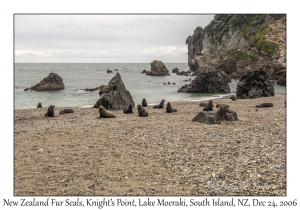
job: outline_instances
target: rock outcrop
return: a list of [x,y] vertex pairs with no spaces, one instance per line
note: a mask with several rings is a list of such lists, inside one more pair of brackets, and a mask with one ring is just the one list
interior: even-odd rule
[[172,71],[172,73],[177,73],[175,74],[179,73],[179,70],[176,66]]
[[207,124],[217,124],[222,122],[223,121],[234,121],[238,120],[237,115],[237,113],[231,110],[229,110],[229,106],[224,104],[219,104],[215,107],[219,108],[217,112],[209,111],[203,111],[198,113],[192,120],[193,122],[197,122]]
[[129,91],[127,90],[126,89],[124,84],[119,73],[117,73],[110,81],[107,86],[103,86],[103,89],[99,91],[100,96],[99,100],[95,103],[94,108],[98,108],[101,106],[108,110],[122,110],[127,108],[129,104],[132,104],[132,107],[136,106],[135,105],[131,95]]
[[146,73],[146,75],[155,76],[163,76],[170,75],[168,70],[163,62],[155,60],[151,63],[151,70]]
[[226,73],[220,70],[211,70],[213,71],[203,72],[194,79],[189,85],[187,84],[179,88],[177,92],[194,93],[228,93],[230,92],[230,88],[228,83],[231,82]]
[[60,76],[55,73],[48,73],[50,74],[46,77],[44,79],[34,86],[30,88],[26,88],[25,91],[29,90],[40,91],[56,91],[61,90],[65,88],[63,81],[63,80]]
[[262,68],[266,71],[272,80],[276,80],[276,72],[286,69],[286,14],[261,14],[263,15],[255,14],[217,14],[211,22],[204,29],[200,26],[195,29],[194,34],[185,39],[188,46],[188,63],[190,70],[197,71],[202,71],[209,66],[220,69],[226,72],[231,79],[237,79],[248,71],[251,70]]
[[243,76],[242,76],[237,84],[236,97],[241,99],[250,98],[254,98],[265,97],[274,96],[275,94],[273,85],[270,81],[266,71],[262,70],[258,70],[256,71],[250,72]]

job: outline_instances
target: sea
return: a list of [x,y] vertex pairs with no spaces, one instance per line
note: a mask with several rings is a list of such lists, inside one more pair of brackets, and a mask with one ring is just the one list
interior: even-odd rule
[[[38,103],[41,102],[43,107],[47,107],[51,105],[58,107],[92,107],[100,97],[98,91],[89,92],[83,90],[87,88],[95,88],[102,85],[106,85],[118,71],[126,88],[132,95],[135,104],[141,104],[143,98],[146,98],[148,104],[157,104],[164,98],[166,102],[183,101],[200,101],[210,99],[219,98],[229,94],[188,93],[178,93],[177,90],[182,86],[190,83],[189,79],[193,80],[196,76],[181,76],[170,72],[176,67],[181,71],[188,71],[189,67],[187,63],[164,63],[170,73],[170,76],[151,76],[141,73],[144,70],[150,70],[150,63],[14,63],[14,109],[25,109],[36,108]],[[29,88],[40,82],[40,81],[51,73],[56,73],[62,77],[65,89],[58,91],[47,91],[43,92],[33,91],[24,91],[25,88]],[[275,85],[275,95],[282,95],[286,94],[286,87]],[[236,89],[237,81],[231,81],[230,86],[231,94],[236,94]],[[114,71],[111,73],[107,73],[108,69]]]

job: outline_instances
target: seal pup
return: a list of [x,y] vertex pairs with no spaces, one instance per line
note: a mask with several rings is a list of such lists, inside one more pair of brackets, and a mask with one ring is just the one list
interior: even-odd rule
[[139,104],[137,105],[139,116],[142,117],[148,117],[148,114],[144,108]]
[[164,105],[165,100],[163,99],[160,103],[159,105],[156,105],[152,108],[162,109]]
[[42,108],[42,105],[40,101],[37,106],[37,108]]
[[75,111],[71,109],[64,109],[60,111],[59,110],[59,114],[72,113]]
[[207,107],[203,108],[203,111],[213,111],[213,107],[212,100],[210,100],[207,105]]
[[142,106],[145,107],[147,107],[147,102],[145,98],[143,98],[142,102]]
[[132,108],[132,104],[129,104],[127,109],[123,109],[123,113],[128,114],[133,113]]
[[107,111],[103,106],[100,106],[99,109],[99,114],[100,114],[99,118],[115,118],[116,116],[108,112]]
[[169,102],[167,103],[166,112],[168,113],[177,112],[177,110],[172,108],[171,103]]
[[55,105],[50,105],[48,108],[47,113],[45,113],[45,116],[50,117],[54,117],[54,111]]

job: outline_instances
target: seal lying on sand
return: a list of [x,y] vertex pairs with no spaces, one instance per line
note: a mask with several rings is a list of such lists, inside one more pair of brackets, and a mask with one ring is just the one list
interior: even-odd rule
[[42,105],[40,101],[37,106],[37,108],[42,108]]
[[203,108],[203,111],[213,111],[213,107],[212,100],[210,100],[207,105],[207,107]]
[[273,104],[271,103],[263,103],[259,105],[254,106],[257,108],[264,107],[273,107]]
[[59,110],[59,114],[72,113],[75,111],[71,109],[64,109],[60,111]]
[[160,103],[159,105],[156,105],[152,108],[155,108],[162,109],[164,105],[165,100],[163,99]]
[[127,109],[123,109],[123,113],[128,114],[133,113],[132,108],[132,104],[129,104]]
[[142,102],[142,106],[145,107],[147,107],[147,102],[145,98],[143,98]]
[[45,116],[50,117],[54,117],[54,111],[55,105],[50,105],[48,108],[47,113],[45,113]]
[[144,108],[140,105],[138,104],[137,106],[140,118],[141,117],[147,117],[148,115],[148,114]]
[[106,109],[102,106],[100,106],[99,109],[99,114],[100,114],[99,118],[115,118],[116,116],[106,111]]
[[177,112],[177,110],[176,109],[172,109],[172,107],[170,103],[170,102],[167,103],[166,112],[168,113]]

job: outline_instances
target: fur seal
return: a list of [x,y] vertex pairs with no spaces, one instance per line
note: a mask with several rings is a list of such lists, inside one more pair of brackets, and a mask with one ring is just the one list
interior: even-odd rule
[[145,107],[147,107],[147,102],[145,98],[143,98],[142,102],[142,106]]
[[273,107],[273,104],[271,103],[263,103],[259,105],[254,106],[256,107],[254,108],[267,107]]
[[37,108],[42,108],[42,105],[40,101],[37,106]]
[[172,109],[171,103],[169,102],[167,103],[166,112],[168,113],[177,112],[177,110],[176,109]]
[[152,108],[162,109],[164,105],[165,100],[163,99],[160,103],[159,105],[156,105]]
[[139,104],[137,106],[140,118],[141,117],[148,117],[148,114],[144,108]]
[[207,105],[207,107],[203,108],[203,111],[213,111],[213,107],[212,100],[210,100]]
[[127,109],[123,109],[123,113],[128,114],[133,113],[132,108],[132,104],[129,104]]
[[207,107],[208,103],[204,103],[202,102],[198,105],[201,107]]
[[45,116],[50,117],[54,117],[54,111],[55,105],[50,105],[48,108],[47,113],[45,113]]
[[107,111],[103,106],[100,106],[99,109],[99,114],[100,114],[99,118],[115,118],[116,116],[108,112]]
[[72,113],[75,111],[71,109],[64,109],[60,111],[59,110],[59,114]]

